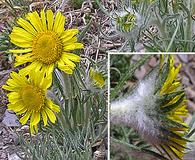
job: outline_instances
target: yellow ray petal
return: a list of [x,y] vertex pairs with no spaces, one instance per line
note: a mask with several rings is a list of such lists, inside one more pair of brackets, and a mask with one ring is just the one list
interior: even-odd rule
[[56,117],[54,113],[48,108],[47,107],[44,109],[47,115],[52,123],[55,123],[56,119]]
[[78,34],[79,30],[77,29],[68,29],[64,31],[60,37],[60,39],[64,39],[68,37],[70,37],[70,39],[77,34]]
[[57,113],[60,112],[60,107],[59,106],[54,104],[51,100],[47,100],[47,103],[50,108],[51,109],[55,112]]
[[19,120],[22,125],[26,124],[26,123],[28,120],[31,114],[31,111],[27,111],[25,115]]
[[72,74],[73,72],[73,71],[69,66],[65,65],[63,61],[61,59],[58,63],[58,68],[68,74]]
[[32,47],[32,43],[30,42],[23,42],[25,41],[21,42],[16,41],[13,39],[9,40],[14,44],[18,46],[23,48],[27,48]]
[[57,31],[58,24],[60,23],[61,15],[62,17],[61,12],[58,11],[55,17],[55,20],[53,30],[56,31]]
[[39,32],[43,31],[43,27],[39,16],[37,12],[35,11],[36,12],[28,13],[26,17],[31,23],[37,31],[38,32]]
[[52,30],[53,28],[53,12],[51,10],[47,10],[46,14],[47,16],[48,30]]
[[76,66],[73,62],[66,58],[62,58],[63,62],[71,68],[74,69]]
[[22,77],[15,72],[11,72],[10,75],[13,80],[14,78],[14,81],[21,85],[27,84],[28,82],[26,78],[24,77]]
[[20,35],[24,37],[28,37],[29,39],[33,39],[34,37],[35,36],[25,30],[19,27],[15,27],[14,25],[12,32],[14,34]]
[[77,37],[73,37],[73,38],[68,37],[63,39],[62,38],[62,43],[66,44],[67,45],[73,44],[73,43],[77,42],[78,38],[77,40]]
[[45,12],[44,10],[41,10],[41,19],[43,27],[43,30],[46,31],[47,29],[46,19]]
[[16,61],[14,65],[16,67],[20,65],[24,64],[28,62],[33,62],[34,60],[33,54],[31,53],[29,53],[24,55],[18,56],[16,55],[15,57],[17,58],[15,59]]
[[9,52],[16,53],[27,53],[32,51],[32,48],[29,48],[25,49],[21,49],[9,50]]
[[3,85],[2,88],[9,91],[17,91],[18,89],[19,88],[11,86]]
[[31,125],[37,125],[40,121],[40,113],[35,111],[32,113],[32,114],[30,122]]
[[17,22],[19,25],[31,34],[35,35],[36,37],[37,33],[37,32],[29,22],[21,18],[19,18]]
[[24,109],[25,108],[23,104],[22,105],[21,101],[16,102],[18,103],[13,104],[9,104],[7,105],[9,110],[13,110],[14,112],[18,112]]
[[47,122],[47,115],[43,109],[42,112],[41,112],[44,124],[45,127],[48,123]]
[[62,60],[64,58],[69,59],[75,62],[80,62],[80,56],[76,55],[76,54],[64,52],[62,55]]
[[73,43],[75,44],[71,44],[66,46],[65,45],[63,49],[65,50],[63,51],[69,51],[77,49],[80,49],[84,47],[82,43]]

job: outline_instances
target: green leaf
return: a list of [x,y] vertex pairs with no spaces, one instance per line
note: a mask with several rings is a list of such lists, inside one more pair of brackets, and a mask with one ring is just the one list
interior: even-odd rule
[[123,87],[126,81],[133,76],[136,69],[137,69],[147,61],[151,56],[152,55],[143,55],[143,57],[134,65],[130,66],[129,70],[125,73],[123,77],[122,76],[120,81],[114,89],[114,90],[111,91],[110,97],[111,101],[114,99]]

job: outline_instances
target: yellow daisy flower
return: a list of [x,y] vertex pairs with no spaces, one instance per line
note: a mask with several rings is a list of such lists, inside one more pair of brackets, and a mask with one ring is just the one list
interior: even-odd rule
[[94,83],[94,85],[99,86],[97,87],[101,88],[105,85],[105,81],[102,74],[100,72],[96,71],[92,68],[91,67],[89,74],[90,77]]
[[48,123],[48,119],[53,123],[55,123],[56,119],[55,113],[59,112],[60,110],[59,106],[56,105],[49,99],[46,96],[47,89],[51,86],[52,81],[51,76],[45,77],[43,72],[37,73],[34,72],[30,72],[29,77],[30,78],[27,78],[23,75],[16,73],[17,72],[13,72],[10,74],[11,78],[7,80],[6,84],[2,88],[11,92],[7,95],[9,100],[8,108],[9,110],[13,110],[18,115],[22,115],[22,118],[19,120],[22,125],[26,124],[29,119],[30,119],[30,128],[31,134],[33,134],[38,132],[38,126],[37,126],[41,119],[42,116],[42,119],[45,127]]
[[127,14],[121,17],[117,17],[117,25],[120,30],[126,31],[130,31],[137,25],[136,22],[136,16],[135,14],[127,13]]
[[167,127],[162,126],[162,134],[166,134],[159,145],[160,146],[156,146],[157,149],[163,151],[171,160],[176,158],[179,159],[183,159],[184,151],[186,148],[186,143],[188,140],[184,138],[185,132],[189,131],[188,130],[188,125],[183,121],[182,117],[187,117],[188,111],[186,108],[186,100],[184,97],[184,92],[181,92],[181,88],[180,90],[179,88],[181,85],[180,81],[177,78],[178,73],[181,67],[181,63],[175,69],[174,65],[174,61],[173,56],[170,56],[169,61],[169,69],[166,80],[160,91],[160,96],[171,94],[178,93],[169,100],[164,104],[161,105],[161,111],[166,115]]
[[[83,44],[77,42],[77,37],[74,36],[78,33],[78,29],[70,29],[64,30],[65,21],[65,17],[58,11],[55,17],[51,10],[46,10],[46,13],[43,9],[39,15],[36,11],[31,13],[27,14],[25,19],[21,18],[18,19],[17,23],[19,27],[14,26],[12,31],[10,35],[11,42],[21,48],[19,49],[9,50],[16,55],[16,61],[15,66],[17,66],[30,62],[30,63],[27,67],[22,69],[19,73],[26,75],[28,74],[30,70],[38,71],[39,70],[43,71],[47,75],[52,73],[55,66],[56,66],[61,70],[68,74],[72,74],[74,69],[76,65],[72,62],[80,62],[80,57],[70,52],[71,51],[77,49],[83,48]],[[19,53],[23,53],[22,55]]]

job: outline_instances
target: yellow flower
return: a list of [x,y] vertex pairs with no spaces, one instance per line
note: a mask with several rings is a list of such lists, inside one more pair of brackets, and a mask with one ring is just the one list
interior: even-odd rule
[[93,81],[95,85],[101,88],[105,85],[105,82],[103,76],[100,72],[96,71],[92,68],[90,70],[89,76],[90,74],[90,77]]
[[[15,67],[29,62],[31,63],[25,68],[21,69],[20,73],[26,75],[32,70],[36,71],[40,70],[47,75],[51,74],[55,66],[56,66],[61,70],[68,74],[72,74],[74,69],[76,65],[72,62],[80,62],[80,57],[70,52],[71,51],[77,49],[83,48],[83,44],[77,42],[77,37],[74,36],[78,33],[78,29],[70,29],[64,30],[65,18],[60,12],[57,12],[56,17],[51,10],[46,10],[46,13],[43,9],[39,15],[36,11],[31,13],[27,14],[25,19],[21,18],[18,19],[17,23],[19,27],[14,26],[11,34],[10,35],[11,42],[21,48],[18,49],[10,50],[10,52],[20,55],[16,55],[16,60]],[[19,53],[23,53],[22,55]]]
[[137,24],[136,16],[135,14],[127,13],[126,14],[122,16],[118,16],[117,19],[117,28],[120,30],[125,31],[127,32],[132,30]]
[[179,92],[178,91],[182,90],[178,88],[182,85],[181,84],[180,82],[177,78],[178,73],[181,67],[180,63],[176,69],[174,66],[174,61],[173,56],[170,56],[169,61],[169,69],[166,80],[160,91],[160,95],[162,96],[164,95],[178,92],[179,93],[177,94],[170,99],[167,103],[162,105],[161,109],[166,116],[167,120],[167,124],[164,125],[169,125],[165,130],[165,127],[163,133],[167,133],[159,146],[163,152],[167,154],[167,155],[170,159],[174,159],[173,157],[180,159],[183,159],[184,151],[186,149],[186,145],[187,139],[186,140],[184,136],[186,134],[184,133],[188,131],[188,125],[183,121],[182,117],[187,117],[188,111],[186,108],[186,99],[183,97],[185,96],[183,92]]
[[30,117],[30,128],[31,134],[37,133],[38,131],[38,124],[42,118],[45,127],[48,123],[48,119],[53,123],[55,123],[56,119],[55,112],[59,112],[60,110],[59,106],[56,105],[49,99],[46,96],[47,89],[51,86],[51,82],[52,82],[51,76],[45,77],[43,72],[39,72],[35,74],[35,72],[30,72],[29,77],[28,79],[24,76],[15,72],[10,73],[11,78],[7,80],[6,84],[2,88],[11,92],[7,95],[9,100],[8,108],[9,110],[13,110],[18,115],[22,115],[22,118],[20,118],[20,122],[22,125],[26,124]]

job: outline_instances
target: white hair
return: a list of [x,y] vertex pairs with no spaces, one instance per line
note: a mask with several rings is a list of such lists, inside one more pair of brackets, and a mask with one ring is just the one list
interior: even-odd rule
[[155,110],[156,104],[156,97],[154,93],[155,91],[155,84],[156,74],[153,73],[151,76],[144,80],[140,82],[136,89],[134,90],[133,94],[129,95],[128,97],[117,100],[111,103],[111,123],[114,124],[120,124],[129,126],[133,128],[139,132],[143,137],[147,139],[151,142],[157,141],[157,135],[159,135],[158,128],[158,121],[155,116],[158,116],[156,109]]

